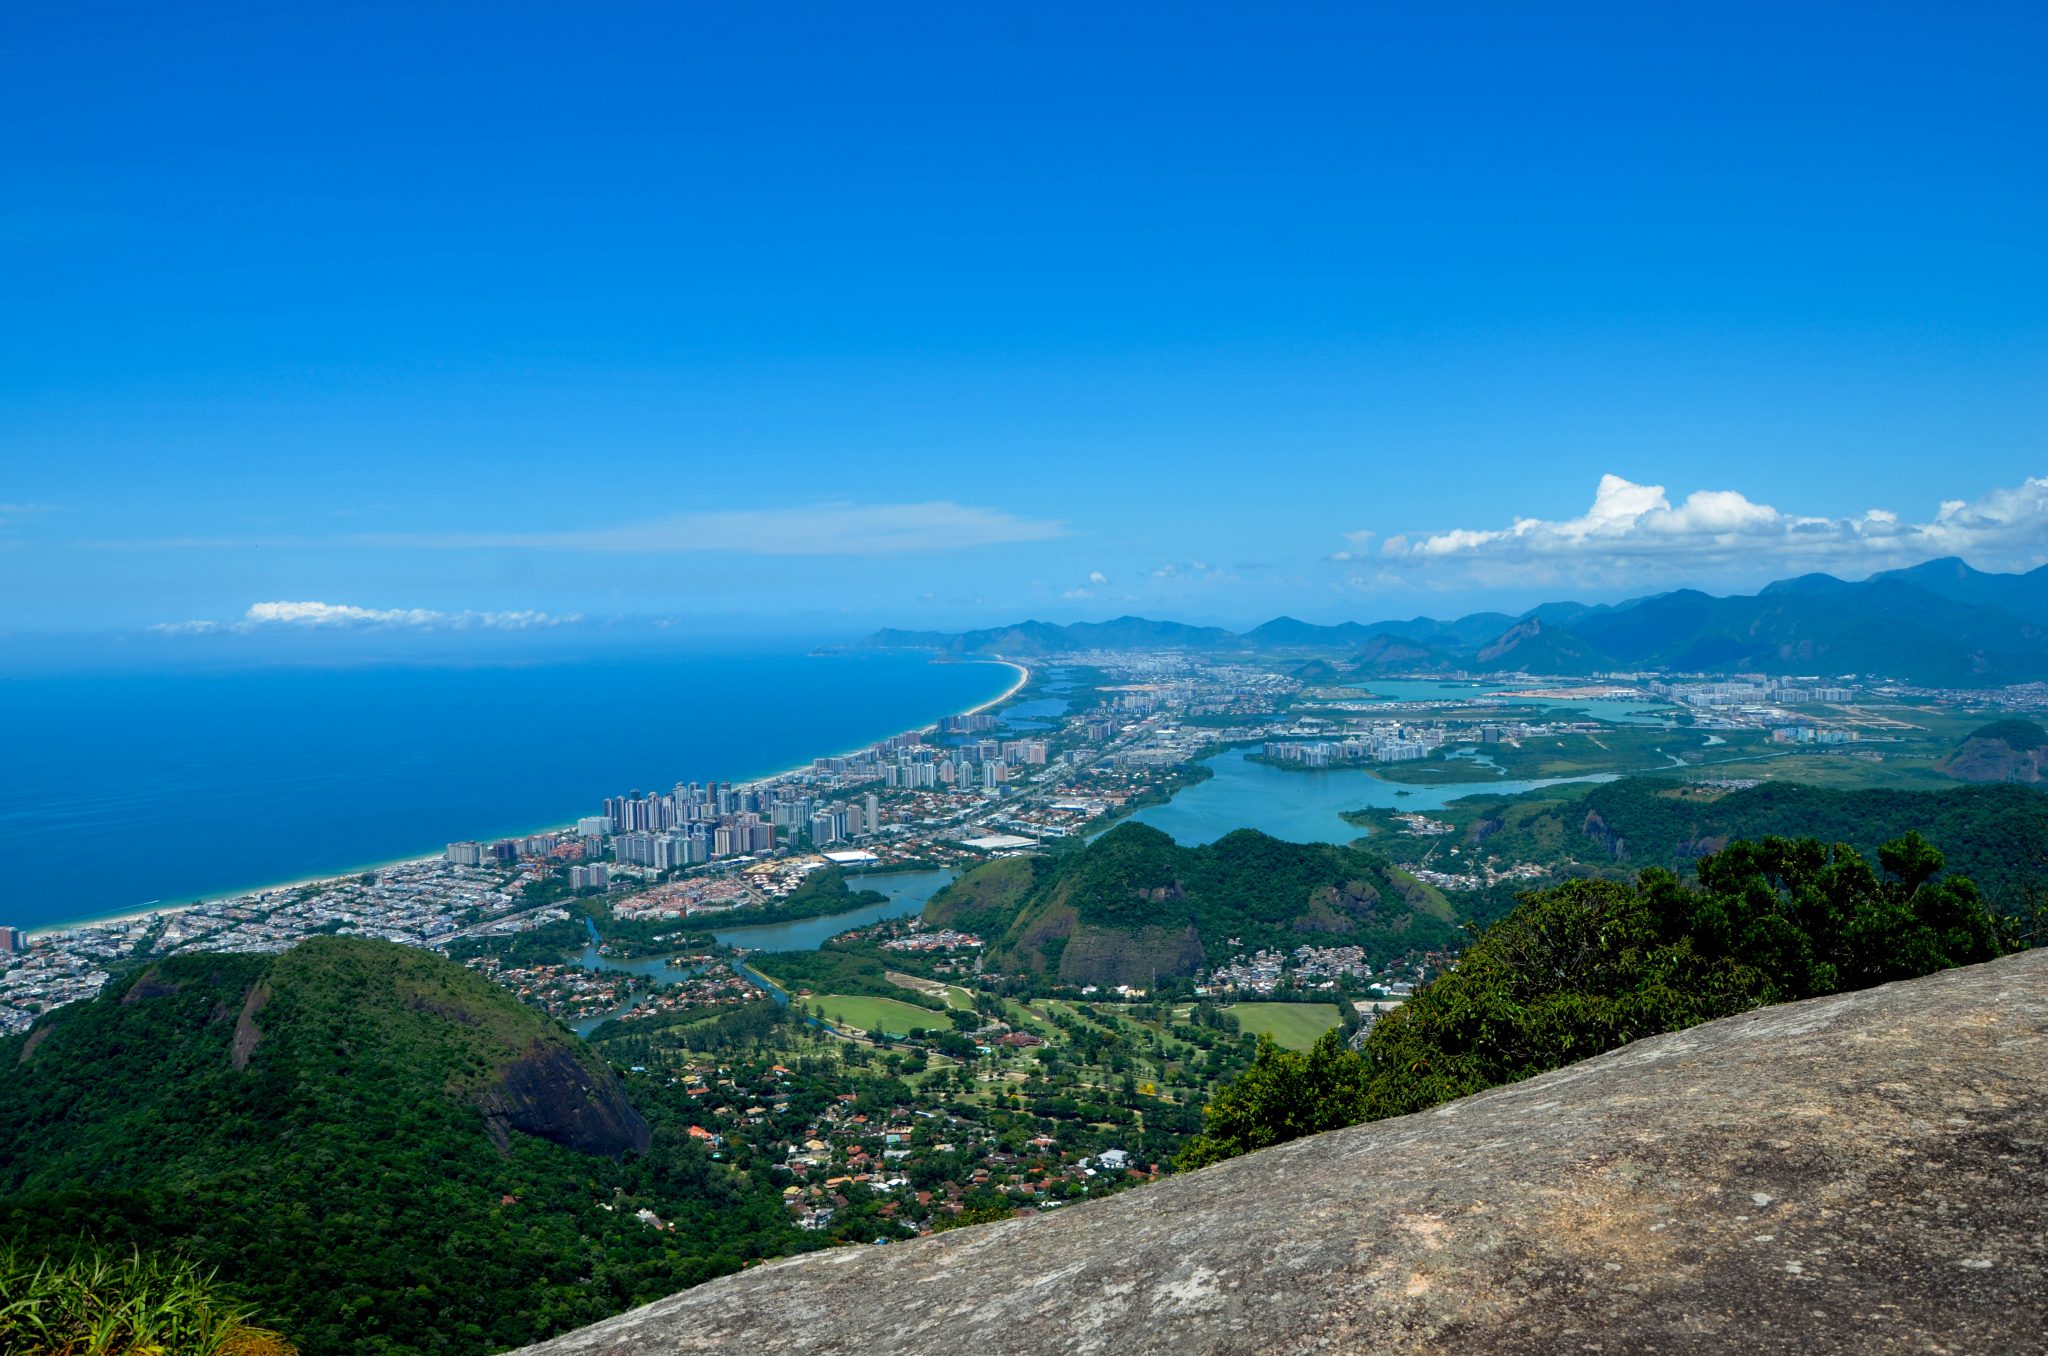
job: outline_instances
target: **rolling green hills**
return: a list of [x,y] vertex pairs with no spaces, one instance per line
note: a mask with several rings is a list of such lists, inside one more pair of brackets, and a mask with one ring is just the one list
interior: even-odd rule
[[1373,961],[1454,944],[1458,934],[1443,896],[1396,871],[1373,853],[1327,844],[1294,844],[1242,829],[1208,845],[1186,849],[1152,827],[1128,822],[1077,852],[1057,859],[1001,861],[978,868],[933,897],[924,914],[931,924],[972,928],[991,940],[989,964],[1035,972],[1069,983],[1144,986],[1221,962],[1239,951],[1306,945],[1361,945]]
[[[706,1160],[678,1124],[643,1119],[612,1071],[568,1033],[470,971],[427,952],[367,939],[321,936],[279,955],[190,955],[159,962],[88,1001],[48,1013],[27,1035],[0,1041],[0,1238],[55,1248],[82,1236],[115,1249],[184,1250],[314,1353],[486,1352],[533,1339],[797,1245],[775,1201]],[[676,1229],[655,1229],[634,1215],[644,1207]]]
[[[1521,862],[1622,877],[1652,866],[1689,872],[1701,858],[1740,838],[1811,837],[1868,852],[1908,831],[1919,831],[1946,855],[1950,871],[1973,878],[1994,911],[2020,915],[2036,908],[2032,893],[2048,883],[2048,794],[2022,785],[1957,786],[1941,790],[1839,789],[1775,781],[1729,792],[1653,776],[1589,785],[1561,785],[1514,796],[1471,796],[1437,813],[1459,830],[1453,839],[1467,859]],[[1435,846],[1442,865],[1441,840],[1406,838],[1385,811],[1362,811],[1346,817],[1376,829],[1374,844],[1395,860],[1415,860]],[[1506,903],[1476,909],[1485,916]]]

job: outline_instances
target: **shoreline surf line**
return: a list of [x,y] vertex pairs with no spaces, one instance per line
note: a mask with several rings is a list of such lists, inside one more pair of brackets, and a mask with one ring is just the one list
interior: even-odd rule
[[[107,914],[36,925],[22,929],[23,940],[30,941],[85,929],[171,917],[196,907],[246,900],[315,886],[338,884],[361,875],[438,860],[438,853],[405,856],[273,884],[266,884],[203,896],[186,902],[139,906]],[[946,718],[955,715],[975,715],[1006,702],[1029,684],[1031,668],[1019,661],[986,656],[949,662],[997,664],[1017,670],[1018,677],[1002,694],[962,712],[954,712],[904,733],[936,732]],[[810,764],[802,764],[775,773],[735,783],[744,790],[757,788],[808,770]],[[498,837],[522,837],[542,833],[565,831],[574,824],[558,822]],[[838,754],[820,756],[845,756],[873,746],[874,740]]]

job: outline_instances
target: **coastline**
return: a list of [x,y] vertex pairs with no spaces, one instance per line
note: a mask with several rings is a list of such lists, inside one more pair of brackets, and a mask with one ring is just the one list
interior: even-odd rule
[[[28,942],[83,929],[168,917],[202,905],[215,904],[315,886],[338,883],[363,874],[436,860],[438,853],[425,853],[398,857],[285,881],[219,892],[176,903],[154,903],[107,914],[27,927],[21,932]],[[978,714],[1007,702],[1030,683],[1031,671],[1025,663],[1007,659],[978,657],[950,662],[998,664],[1016,670],[1016,680],[998,696],[961,712],[949,713],[914,729],[919,734],[937,731],[945,717]],[[735,783],[743,789],[755,789],[809,769],[807,763]],[[548,832],[561,832],[573,825],[571,820],[491,836],[496,837],[519,837]],[[873,740],[850,749],[817,757],[844,756],[872,746]]]
[[[1013,668],[1019,675],[1010,688],[995,698],[957,714],[968,716],[976,715],[1007,702],[1027,686],[1031,677],[1031,668],[1020,661],[992,657],[984,660],[956,661],[950,662],[986,662]],[[936,729],[939,723],[935,722],[924,729]]]

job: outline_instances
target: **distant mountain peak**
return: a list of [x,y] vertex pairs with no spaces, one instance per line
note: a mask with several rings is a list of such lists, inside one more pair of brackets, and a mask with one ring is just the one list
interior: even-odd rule
[[1018,657],[1095,649],[1227,651],[1321,651],[1348,655],[1361,673],[1509,669],[1571,676],[1611,668],[1704,672],[1859,673],[1933,686],[1991,686],[2048,679],[2048,565],[2027,574],[1989,574],[1950,557],[1851,582],[1820,572],[1774,582],[1753,595],[1718,597],[1690,587],[1602,606],[1563,601],[1538,605],[1517,616],[1485,611],[1450,620],[1423,617],[1375,622],[1312,623],[1282,614],[1246,632],[1127,615],[1103,622],[1062,625],[1037,621],[961,633],[884,630],[865,644]]

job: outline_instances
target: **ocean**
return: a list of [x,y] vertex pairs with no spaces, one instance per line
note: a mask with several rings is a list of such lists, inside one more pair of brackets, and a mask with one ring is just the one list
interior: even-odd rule
[[0,679],[0,923],[35,929],[438,853],[448,841],[510,836],[598,813],[604,796],[666,788],[681,780],[749,780],[849,750],[995,698],[1015,680],[1014,669],[989,663],[937,664],[915,654],[778,652],[467,665],[391,665],[355,668],[273,667],[221,672],[38,674]]

